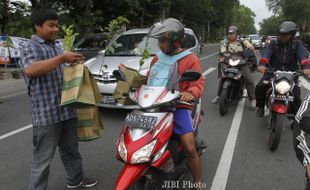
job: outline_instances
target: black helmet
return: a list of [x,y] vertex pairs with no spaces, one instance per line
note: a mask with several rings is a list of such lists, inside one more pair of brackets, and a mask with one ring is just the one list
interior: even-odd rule
[[290,21],[286,21],[281,24],[280,25],[278,29],[278,33],[281,34],[289,34],[293,37],[295,36],[297,29],[297,27],[295,23]]
[[148,37],[152,38],[161,39],[167,39],[170,43],[169,52],[165,52],[165,53],[170,54],[174,52],[175,50],[181,46],[181,43],[184,38],[185,32],[184,27],[182,23],[176,19],[172,18],[169,18],[157,23],[156,23],[149,29],[148,33]]

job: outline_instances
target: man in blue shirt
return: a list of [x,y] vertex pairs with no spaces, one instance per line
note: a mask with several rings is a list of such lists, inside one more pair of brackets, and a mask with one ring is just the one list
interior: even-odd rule
[[49,171],[49,167],[56,149],[58,146],[62,162],[66,171],[67,188],[91,187],[97,184],[97,180],[88,179],[83,177],[82,161],[78,146],[77,137],[77,118],[76,109],[69,107],[61,106],[60,103],[63,79],[63,71],[64,63],[72,64],[82,59],[82,55],[76,53],[70,52],[63,53],[62,48],[55,43],[56,37],[59,30],[59,17],[54,9],[40,8],[33,11],[31,15],[31,21],[35,34],[25,46],[21,53],[20,65],[23,70],[24,77],[27,84],[31,106],[33,127],[33,143],[34,147],[29,190],[43,190],[47,189]]

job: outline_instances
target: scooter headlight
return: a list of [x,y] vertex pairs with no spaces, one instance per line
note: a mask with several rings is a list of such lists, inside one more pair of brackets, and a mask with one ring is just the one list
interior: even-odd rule
[[122,136],[122,138],[120,140],[118,147],[118,152],[121,158],[126,162],[127,158],[127,151],[124,141],[124,136]]
[[240,62],[240,59],[235,60],[229,59],[229,65],[233,66],[237,66]]
[[156,138],[155,140],[154,140],[150,143],[146,145],[140,149],[135,152],[132,156],[131,160],[131,164],[137,164],[146,162],[150,161],[150,157],[154,147],[155,147],[157,140]]
[[291,87],[290,83],[284,80],[283,80],[279,82],[275,85],[275,87],[276,91],[281,94],[283,95],[288,93],[290,91]]

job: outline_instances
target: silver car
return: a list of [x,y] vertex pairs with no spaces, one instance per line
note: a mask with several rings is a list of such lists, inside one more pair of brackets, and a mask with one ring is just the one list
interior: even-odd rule
[[[116,86],[117,82],[112,73],[113,71],[118,69],[118,65],[121,63],[128,67],[138,70],[140,74],[146,75],[146,74],[149,69],[152,58],[160,51],[158,47],[158,40],[151,38],[147,38],[148,29],[134,29],[125,32],[121,35],[113,39],[109,46],[95,57],[86,61],[86,65],[94,76],[96,80],[103,97],[102,101],[99,104],[100,107],[118,108],[131,109],[135,108],[136,106],[123,105],[116,103],[112,97],[112,95]],[[183,44],[184,48],[188,49],[195,54],[199,54],[200,49],[198,40],[194,33],[191,29],[185,28],[185,39]],[[148,46],[147,46],[150,51],[151,57],[145,61],[144,63],[140,68],[139,63],[142,57],[142,52],[146,45],[146,42],[148,42]],[[113,52],[108,48],[113,45]]]

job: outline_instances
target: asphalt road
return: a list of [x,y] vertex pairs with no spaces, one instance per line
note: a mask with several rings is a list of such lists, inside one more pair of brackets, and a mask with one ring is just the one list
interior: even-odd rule
[[[201,157],[202,166],[202,182],[207,185],[207,189],[218,190],[222,189],[231,190],[296,190],[303,189],[305,184],[304,169],[298,161],[293,150],[292,141],[292,132],[288,129],[284,132],[278,149],[274,152],[269,151],[267,143],[268,135],[264,119],[255,117],[255,111],[250,111],[248,99],[246,99],[231,107],[228,114],[222,118],[219,114],[218,105],[209,103],[216,94],[217,84],[216,56],[211,56],[218,51],[218,45],[209,45],[203,50],[201,64],[203,71],[208,70],[205,80],[205,88],[202,100],[205,114],[202,119],[200,132],[199,136],[207,140],[209,147]],[[1,98],[0,113],[0,190],[27,190],[32,153],[32,129],[30,128],[7,137],[3,136],[11,132],[31,124],[28,96],[24,94],[11,97]],[[80,148],[83,158],[84,168],[86,176],[98,178],[99,184],[93,189],[108,190],[113,189],[118,174],[123,164],[115,159],[115,144],[122,126],[127,110],[102,109],[101,112],[105,128],[102,138],[91,142],[80,143]],[[57,153],[50,168],[49,190],[66,190],[64,170]],[[260,76],[257,72],[254,76],[256,83]],[[306,89],[302,87],[302,95],[305,97]]]

